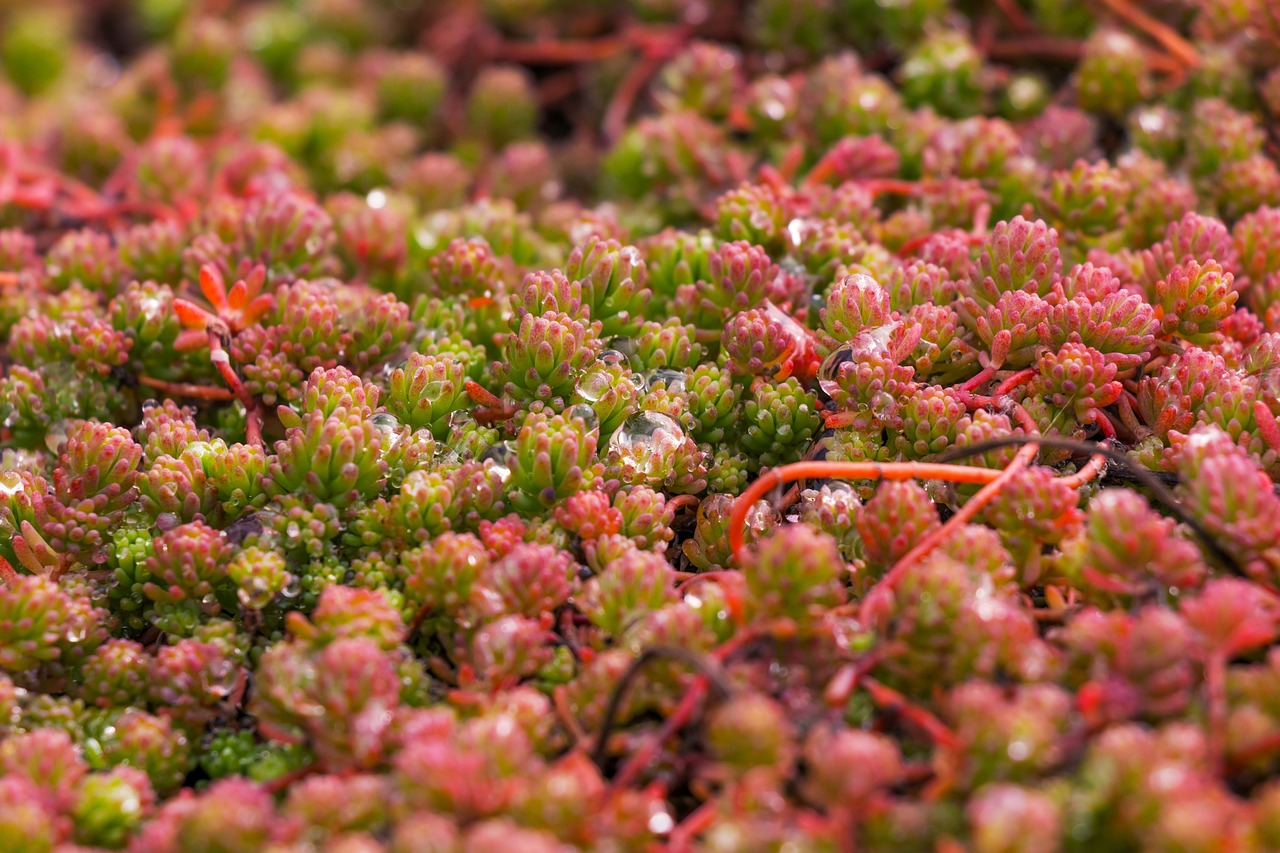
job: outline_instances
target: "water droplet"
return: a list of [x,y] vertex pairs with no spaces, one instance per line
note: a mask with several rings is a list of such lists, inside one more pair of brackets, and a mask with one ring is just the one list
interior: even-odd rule
[[300,538],[301,534],[301,526],[295,521],[288,521],[285,532],[287,537],[292,540],[296,540]]
[[669,833],[675,828],[675,823],[670,814],[665,811],[658,811],[650,816],[648,823],[648,830],[656,835],[664,835]]
[[289,579],[280,592],[281,596],[287,599],[293,599],[298,597],[302,592],[302,586],[301,581],[296,575],[290,574]]
[[842,390],[837,381],[842,367],[855,361],[851,344],[846,343],[830,353],[819,367],[818,376],[818,383],[822,391],[832,398]]
[[678,393],[685,390],[686,385],[686,377],[683,371],[670,368],[656,368],[643,374],[645,390],[653,390],[658,383],[662,383],[667,391]]
[[230,695],[235,686],[238,675],[234,664],[227,660],[221,660],[213,663],[205,670],[201,674],[202,687],[208,695],[220,699]]
[[206,457],[215,452],[214,447],[209,442],[203,441],[196,441],[187,445],[183,452],[184,455],[192,455],[196,460],[201,461]]
[[165,512],[158,515],[156,521],[156,527],[162,532],[170,530],[177,526],[181,522],[177,514]]
[[388,198],[386,192],[380,189],[374,189],[369,192],[366,197],[366,202],[371,209],[381,209],[386,206]]
[[576,390],[578,396],[589,403],[595,403],[602,399],[612,388],[612,378],[608,373],[602,370],[593,370],[586,373],[579,379]]
[[609,340],[607,344],[609,351],[613,351],[619,353],[633,369],[642,366],[638,362],[637,345],[633,338],[625,336],[618,336]]
[[805,223],[803,219],[795,218],[790,221],[787,226],[787,231],[793,246],[799,247],[803,241],[805,234]]
[[597,357],[598,362],[608,365],[614,365],[623,363],[626,359],[625,355],[617,350],[611,349],[605,349]]
[[0,496],[8,497],[20,493],[24,491],[24,481],[20,474],[16,471],[6,471],[0,474]]
[[203,596],[200,601],[201,609],[210,614],[217,613],[220,609],[220,605],[217,598],[214,594],[210,593]]
[[576,418],[581,419],[589,430],[597,428],[599,424],[599,416],[593,407],[585,403],[575,405],[567,412],[570,419]]
[[489,469],[497,474],[502,483],[506,484],[511,475],[510,460],[514,453],[514,448],[511,442],[506,441],[492,444],[481,453],[479,460],[482,464],[487,464]]
[[369,419],[370,423],[380,435],[382,444],[382,452],[386,454],[394,449],[400,441],[401,435],[400,423],[394,415],[386,412],[372,414]]
[[668,456],[684,443],[685,436],[677,422],[669,416],[654,412],[642,411],[629,416],[609,441],[609,452],[615,453],[623,464],[647,476],[663,474],[668,463]]
[[59,453],[62,445],[64,444],[72,426],[70,421],[64,419],[56,422],[50,426],[45,437],[45,445],[50,452]]
[[77,644],[81,642],[85,639],[87,632],[83,625],[73,622],[67,626],[64,636],[68,643]]

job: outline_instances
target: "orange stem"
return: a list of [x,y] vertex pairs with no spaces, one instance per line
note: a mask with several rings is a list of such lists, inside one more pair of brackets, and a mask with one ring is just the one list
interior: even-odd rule
[[1196,49],[1174,29],[1153,17],[1127,0],[1098,0],[1106,7],[1115,14],[1146,34],[1161,45],[1166,51],[1188,67],[1194,68],[1200,66],[1200,58]]
[[930,479],[957,483],[988,484],[1003,476],[1004,472],[993,469],[938,463],[908,462],[887,463],[808,460],[772,468],[752,483],[737,499],[729,523],[730,543],[735,561],[740,563],[744,544],[745,520],[751,507],[773,489],[784,484],[807,478],[824,478],[886,480]]
[[185,397],[215,401],[231,401],[236,399],[236,395],[228,389],[219,387],[177,382],[170,382],[147,376],[138,376],[139,383],[177,397]]
[[1098,477],[1104,469],[1106,464],[1106,457],[1099,454],[1093,456],[1075,473],[1061,478],[1062,482],[1072,488],[1078,488]]
[[949,536],[972,519],[986,506],[997,497],[1006,484],[1031,463],[1040,448],[1035,444],[1028,444],[1021,449],[1009,465],[1001,471],[986,470],[997,475],[972,497],[968,499],[952,517],[922,540],[896,563],[875,585],[863,600],[860,611],[860,615],[865,623],[876,608],[893,589],[910,569],[917,565]]
[[614,37],[595,40],[576,40],[520,42],[504,41],[495,50],[497,57],[509,62],[536,65],[548,65],[571,64],[604,60],[630,49],[633,45],[631,40],[623,37]]

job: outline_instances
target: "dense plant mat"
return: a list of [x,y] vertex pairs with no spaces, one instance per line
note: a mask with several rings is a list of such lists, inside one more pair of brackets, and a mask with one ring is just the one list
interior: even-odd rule
[[0,849],[8,853],[356,853],[602,851],[1266,851],[1280,846],[1280,280],[1280,5],[1273,0],[753,0],[749,2],[313,0],[0,3]]

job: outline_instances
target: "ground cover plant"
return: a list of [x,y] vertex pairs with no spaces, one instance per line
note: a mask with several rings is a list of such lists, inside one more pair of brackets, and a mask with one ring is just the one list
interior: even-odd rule
[[1262,851],[1280,849],[1280,147],[1280,6],[1273,0],[702,0],[479,0],[452,4],[409,0],[106,0],[0,4],[0,850],[15,853],[310,853],[549,851]]

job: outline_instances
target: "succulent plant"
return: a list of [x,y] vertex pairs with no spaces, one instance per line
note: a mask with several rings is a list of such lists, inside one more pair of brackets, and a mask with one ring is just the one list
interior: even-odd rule
[[18,1],[0,33],[0,592],[0,849],[173,851],[804,850],[1260,850],[1280,847],[1280,652],[1280,497],[1280,174],[1265,122],[1280,106],[1275,3],[1220,0],[1195,4],[1002,3],[991,15],[947,0],[585,3],[495,0],[443,12],[417,0],[233,0],[211,10],[163,2],[111,4],[110,27],[90,8]]

